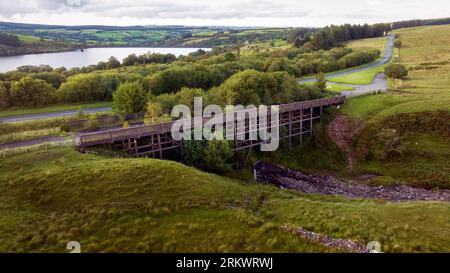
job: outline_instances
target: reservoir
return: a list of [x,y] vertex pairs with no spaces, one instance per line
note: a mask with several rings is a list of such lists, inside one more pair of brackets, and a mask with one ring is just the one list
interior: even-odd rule
[[69,69],[75,67],[80,67],[96,64],[101,61],[107,61],[112,56],[116,57],[120,61],[121,61],[130,54],[141,55],[147,53],[159,53],[166,54],[170,53],[176,56],[187,55],[200,49],[207,51],[209,51],[209,48],[151,48],[129,47],[115,48],[89,48],[82,51],[80,50],[76,51],[52,53],[34,54],[24,55],[18,56],[0,57],[0,72],[5,72],[14,70],[18,67],[25,65],[32,65],[36,66],[43,65],[48,65],[54,68],[58,68],[63,66]]

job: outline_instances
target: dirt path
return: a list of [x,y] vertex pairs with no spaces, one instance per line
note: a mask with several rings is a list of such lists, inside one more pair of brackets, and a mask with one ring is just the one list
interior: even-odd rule
[[281,188],[290,189],[312,194],[338,195],[353,199],[379,199],[396,202],[409,201],[443,201],[450,202],[450,191],[446,190],[438,191],[424,190],[426,189],[411,187],[406,185],[380,186],[375,187],[356,183],[349,183],[343,182],[331,176],[308,175],[296,170],[286,168],[273,164],[257,162],[254,167],[255,179],[260,182],[273,184]]
[[328,128],[328,133],[332,141],[336,143],[342,150],[346,152],[348,164],[348,168],[352,169],[354,164],[355,160],[354,154],[351,147],[351,144],[354,138],[363,127],[363,123],[360,119],[351,118],[347,116],[339,114],[331,123]]

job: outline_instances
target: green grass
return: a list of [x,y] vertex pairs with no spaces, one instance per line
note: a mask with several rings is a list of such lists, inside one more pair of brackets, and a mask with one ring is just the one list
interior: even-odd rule
[[16,116],[29,115],[47,113],[66,111],[83,109],[86,108],[107,107],[113,104],[110,102],[100,102],[96,103],[83,104],[73,105],[61,105],[42,107],[20,109],[14,108],[3,111],[0,112],[0,118],[14,117]]
[[[450,38],[449,32],[450,26],[433,26],[429,27],[421,27],[395,31],[400,33],[403,45],[399,52],[400,62],[410,69],[408,77],[404,80],[390,81],[390,85],[394,92],[390,92],[380,95],[374,95],[348,99],[348,103],[344,106],[342,111],[348,115],[361,118],[365,120],[379,121],[388,116],[400,113],[429,111],[440,110],[450,110],[450,63],[446,62],[450,59],[450,54],[447,49]],[[435,64],[432,69],[427,68],[430,62]]]
[[19,40],[23,42],[33,43],[38,42],[39,42],[42,40],[38,37],[26,35],[15,35],[18,36]]
[[37,130],[23,131],[19,133],[4,134],[0,135],[0,144],[4,144],[16,142],[26,141],[40,138],[44,137],[55,136],[61,136],[65,135],[65,133],[61,131],[59,127],[55,127],[57,128],[41,129]]
[[[450,26],[434,26],[406,29],[395,31],[401,34],[402,47],[399,51],[399,62],[409,68],[409,75],[403,80],[389,80],[391,91],[381,94],[350,98],[345,105],[341,108],[341,112],[352,117],[361,119],[369,126],[391,126],[386,121],[399,119],[407,113],[417,113],[415,118],[403,120],[399,128],[411,128],[406,133],[399,129],[399,134],[405,138],[401,141],[407,148],[406,155],[395,161],[382,162],[371,159],[367,161],[359,162],[355,168],[360,173],[377,173],[384,176],[376,179],[375,184],[391,183],[400,182],[430,188],[435,187],[450,188],[449,168],[450,148],[448,138],[439,135],[438,127],[410,127],[414,124],[419,124],[432,121],[430,112],[439,110],[450,111],[450,66],[449,62],[450,54],[447,49],[450,38],[449,32]],[[443,122],[441,126],[447,126]]]
[[395,204],[376,201],[347,200],[339,197],[309,195],[278,189],[272,186],[247,183],[198,171],[173,162],[144,159],[113,159],[101,156],[79,154],[70,147],[17,154],[0,161],[0,251],[38,252],[64,252],[68,241],[80,241],[84,252],[299,252],[322,252],[335,251],[280,231],[280,227],[285,224],[293,224],[338,238],[353,238],[365,243],[376,240],[381,242],[385,252],[407,252],[450,251],[450,205],[446,203],[430,203],[416,202]]
[[[368,48],[372,48],[379,49],[382,53],[379,59],[371,63],[345,69],[337,71],[326,73],[326,76],[329,76],[328,80],[331,82],[346,84],[364,85],[372,83],[376,75],[380,73],[384,73],[384,69],[386,65],[368,69],[360,72],[357,72],[342,76],[337,77],[333,77],[332,75],[339,72],[344,72],[349,71],[360,68],[363,68],[374,63],[380,59],[384,56],[387,43],[387,37],[376,38],[364,39],[352,41],[345,45],[355,50],[363,50]],[[301,78],[304,79],[312,78],[315,76],[309,76]],[[395,56],[396,50],[394,50],[393,56]]]
[[338,92],[346,91],[350,91],[354,90],[354,88],[349,86],[342,85],[336,84],[328,84],[327,87],[327,91]]
[[446,189],[450,188],[450,144],[446,138],[430,135],[415,135],[406,137],[403,141],[406,145],[407,151],[404,159],[395,161],[385,162],[380,162],[372,160],[360,163],[357,168],[357,172],[364,173],[373,173],[382,174],[386,177],[390,178],[391,183],[405,183],[417,186],[424,187],[424,186],[434,188],[437,184],[442,188]]
[[[328,91],[335,92],[350,91],[354,90],[354,88],[350,86],[348,86],[337,84],[327,84],[327,86],[326,90]],[[316,83],[312,82],[304,83],[304,84],[309,85],[313,85]]]
[[377,49],[381,51],[383,57],[385,52],[387,40],[389,38],[385,37],[379,37],[377,38],[372,38],[356,40],[346,43],[346,46],[353,49],[354,50],[358,51],[368,49],[368,48],[373,49]]
[[384,73],[384,69],[386,65],[376,67],[372,68],[362,71],[342,76],[328,78],[329,81],[338,83],[347,84],[351,84],[366,85],[372,83],[376,75],[380,73]]

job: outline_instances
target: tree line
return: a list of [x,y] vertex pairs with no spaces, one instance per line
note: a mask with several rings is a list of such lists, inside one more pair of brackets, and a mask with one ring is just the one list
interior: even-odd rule
[[371,25],[367,24],[361,25],[355,25],[347,24],[338,26],[334,25],[329,26],[319,29],[315,29],[301,28],[293,30],[288,36],[288,41],[299,47],[311,48],[316,50],[323,49],[330,49],[342,45],[343,42],[356,39],[380,37],[386,35],[391,29],[391,24],[380,23]]
[[19,39],[18,36],[6,33],[1,33],[0,31],[0,45],[11,46],[18,46],[21,44]]
[[385,35],[389,32],[396,29],[435,25],[443,25],[450,24],[450,18],[442,18],[438,19],[418,20],[411,20],[399,21],[391,23],[385,23],[356,25],[346,24],[337,26],[335,25],[327,26],[323,28],[297,28],[290,31],[287,35],[287,41],[298,47],[303,47],[312,48],[316,50],[323,49],[329,49],[341,45],[343,42],[351,40],[368,38],[381,37]]

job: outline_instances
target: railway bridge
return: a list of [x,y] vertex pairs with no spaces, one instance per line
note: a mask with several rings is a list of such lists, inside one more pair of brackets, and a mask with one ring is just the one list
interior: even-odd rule
[[[77,148],[80,152],[84,152],[91,147],[102,147],[109,149],[122,151],[132,157],[138,157],[143,156],[163,159],[168,155],[175,152],[181,152],[183,148],[182,142],[172,138],[171,132],[175,121],[150,125],[143,125],[130,128],[124,128],[108,130],[92,133],[80,134],[74,141]],[[297,102],[279,105],[279,122],[278,124],[280,131],[279,139],[288,139],[289,150],[292,148],[294,138],[298,138],[297,142],[302,143],[305,135],[312,135],[314,122],[320,119],[323,113],[324,108],[331,106],[336,106],[345,103],[346,98],[342,95],[329,98]],[[267,142],[263,140],[250,140],[247,137],[241,138],[236,137],[241,134],[250,135],[253,129],[249,124],[249,119],[246,115],[244,130],[237,131],[238,125],[227,128],[227,124],[224,123],[224,131],[228,134],[230,130],[235,130],[233,135],[234,137],[232,148],[235,153],[241,150],[245,150],[246,154],[243,166],[247,161],[250,153],[253,148]],[[268,107],[268,118],[270,121],[271,107]],[[210,119],[203,117],[203,125]],[[270,122],[267,122],[262,126],[270,126]],[[185,130],[192,130],[192,128],[182,128]],[[271,131],[271,127],[265,128]]]

